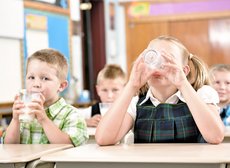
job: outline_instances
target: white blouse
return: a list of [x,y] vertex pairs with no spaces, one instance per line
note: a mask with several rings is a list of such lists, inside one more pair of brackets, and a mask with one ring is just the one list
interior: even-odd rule
[[[210,86],[206,85],[205,85],[198,89],[197,93],[205,103],[209,104],[213,104],[217,106],[217,105],[219,102],[219,98],[218,94],[215,89]],[[134,121],[135,121],[136,117],[136,106],[139,99],[138,95],[137,97],[136,95],[132,100],[127,110],[129,114],[130,114]],[[165,103],[175,104],[180,100],[184,102],[185,102],[183,96],[180,91],[178,91],[167,99]],[[149,89],[146,95],[146,97],[140,104],[140,105],[147,101],[150,98],[151,101],[154,106],[156,106],[160,104],[160,101],[155,98],[152,94],[150,90],[151,89]]]

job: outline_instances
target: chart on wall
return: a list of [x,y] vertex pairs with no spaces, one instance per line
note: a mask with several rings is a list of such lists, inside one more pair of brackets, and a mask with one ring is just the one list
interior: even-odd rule
[[47,12],[28,9],[26,9],[25,12],[25,25],[24,52],[24,60],[25,60],[34,52],[40,49],[49,48],[51,48],[59,50],[62,54],[64,54],[69,63],[70,58],[69,41],[69,18],[66,16]]

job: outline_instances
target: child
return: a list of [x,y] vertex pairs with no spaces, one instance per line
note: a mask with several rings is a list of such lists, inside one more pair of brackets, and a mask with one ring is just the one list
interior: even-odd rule
[[219,105],[220,109],[220,115],[225,125],[226,126],[230,126],[230,65],[228,64],[218,64],[211,67],[210,72],[211,77],[213,86],[216,90],[218,93],[220,101],[218,105]]
[[18,95],[15,96],[15,100],[13,106],[13,117],[6,131],[4,139],[4,143],[25,144],[46,144],[50,143],[55,144],[73,144],[75,147],[85,143],[88,137],[86,124],[83,117],[82,119],[74,107],[66,103],[64,99],[59,97],[59,93],[63,91],[67,87],[68,83],[66,79],[68,71],[68,65],[64,56],[58,51],[51,49],[44,49],[36,52],[30,57],[28,58],[26,76],[26,87],[27,91],[39,93],[39,98],[32,101],[29,106],[31,113],[35,114],[36,120],[30,123],[19,123],[19,116],[22,112],[24,105],[20,100]]
[[[181,42],[172,37],[164,36],[160,36],[150,42],[146,50],[138,57],[133,66],[129,80],[122,93],[102,119],[97,128],[95,137],[98,145],[108,145],[115,144],[120,141],[129,130],[134,129],[134,143],[175,142],[204,142],[204,140],[209,143],[218,144],[223,140],[224,134],[224,127],[218,113],[218,108],[216,104],[218,103],[218,95],[214,89],[208,85],[208,75],[207,71],[201,63],[199,59],[190,53]],[[153,51],[164,60],[160,68],[155,68],[151,69],[144,61],[144,56],[148,51]],[[142,93],[133,98],[139,89],[147,83],[148,89],[147,93]],[[191,71],[191,65],[193,65],[193,71]]]
[[83,111],[86,121],[88,127],[97,127],[98,124],[101,119],[101,114],[100,110],[99,105],[100,102],[104,103],[113,103],[117,97],[118,97],[125,85],[126,81],[126,77],[125,73],[119,65],[113,64],[108,64],[98,73],[96,86],[96,90],[98,95],[100,99],[100,101],[95,104],[91,107],[88,108]]

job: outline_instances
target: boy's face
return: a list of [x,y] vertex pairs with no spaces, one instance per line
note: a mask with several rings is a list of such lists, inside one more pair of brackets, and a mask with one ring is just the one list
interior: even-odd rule
[[96,85],[96,89],[97,93],[100,98],[101,102],[113,103],[120,94],[124,87],[124,80],[120,78],[116,78],[118,79],[103,79],[98,83],[100,84]]
[[26,77],[26,89],[33,92],[38,92],[42,93],[45,98],[45,101],[44,106],[49,106],[55,102],[59,99],[59,92],[63,91],[67,85],[67,82],[65,81],[61,83],[57,76],[57,72],[55,68],[53,66],[41,61],[37,60],[31,60],[31,61],[28,66]]
[[220,100],[221,103],[230,103],[230,72],[226,71],[215,71],[213,74],[214,79],[213,79],[212,83],[214,88],[218,93]]

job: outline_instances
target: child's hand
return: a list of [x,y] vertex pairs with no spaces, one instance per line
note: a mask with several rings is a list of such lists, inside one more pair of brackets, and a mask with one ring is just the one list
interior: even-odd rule
[[135,62],[134,63],[133,67],[131,71],[129,82],[130,83],[131,83],[133,87],[137,90],[143,86],[143,84],[144,86],[154,71],[145,64],[144,61],[143,55],[144,55],[146,51],[143,51],[139,56]]
[[25,106],[24,104],[20,99],[20,98],[19,94],[17,94],[14,99],[13,108],[12,107],[13,113],[13,119],[15,120],[19,120],[19,115],[23,113],[21,109]]
[[101,119],[101,115],[97,114],[98,115],[95,115],[89,119],[86,119],[87,126],[90,127],[97,127]]
[[162,51],[161,54],[164,58],[166,61],[166,62],[162,64],[162,71],[165,77],[173,84],[178,88],[182,85],[184,81],[188,81],[187,80],[186,76],[181,66],[178,62],[178,60],[171,55],[165,51]]
[[35,116],[39,123],[40,123],[44,120],[48,118],[45,111],[44,107],[45,97],[40,93],[36,93],[39,95],[32,99],[32,102],[28,105],[31,110],[31,113],[35,114]]

